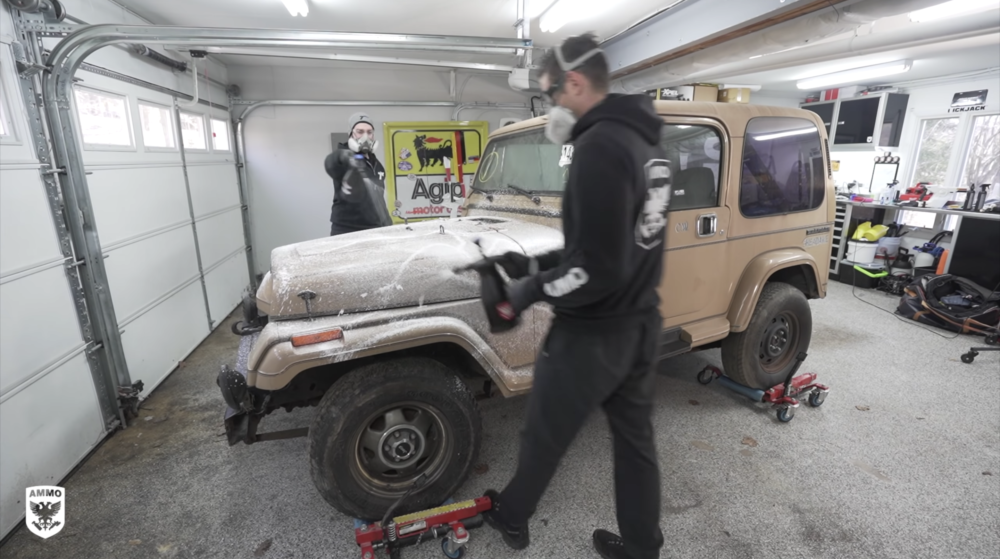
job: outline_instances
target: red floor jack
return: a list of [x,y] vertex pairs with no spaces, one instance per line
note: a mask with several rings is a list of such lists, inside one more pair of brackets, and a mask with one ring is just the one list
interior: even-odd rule
[[807,356],[806,352],[799,352],[796,357],[796,362],[786,379],[784,383],[775,386],[766,391],[756,389],[740,384],[725,376],[719,368],[709,365],[699,373],[697,378],[700,383],[706,385],[717,378],[720,384],[757,402],[770,403],[777,411],[777,419],[782,422],[788,422],[792,420],[799,403],[796,397],[804,393],[809,392],[808,400],[809,406],[818,407],[822,405],[829,391],[829,387],[815,382],[818,374],[812,373],[794,376]]
[[446,505],[440,507],[397,517],[388,521],[362,526],[355,530],[356,542],[360,546],[362,559],[376,559],[375,550],[385,549],[391,559],[401,559],[401,548],[415,545],[443,537],[441,544],[444,555],[450,559],[459,559],[465,556],[465,546],[469,540],[469,529],[477,528],[483,525],[482,513],[489,510],[492,505],[488,496]]

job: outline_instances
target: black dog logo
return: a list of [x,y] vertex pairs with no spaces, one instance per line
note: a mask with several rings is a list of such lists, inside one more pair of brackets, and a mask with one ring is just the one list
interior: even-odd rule
[[442,165],[444,157],[454,158],[451,140],[447,140],[442,143],[440,147],[435,148],[431,147],[427,147],[427,135],[417,135],[414,140],[415,149],[417,154],[420,165],[420,172],[426,167]]

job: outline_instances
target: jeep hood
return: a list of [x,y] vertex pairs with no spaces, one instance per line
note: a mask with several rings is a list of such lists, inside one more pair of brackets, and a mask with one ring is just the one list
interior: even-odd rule
[[456,219],[428,221],[382,228],[314,240],[276,248],[271,253],[271,267],[256,294],[259,311],[277,320],[333,315],[421,305],[475,298],[479,297],[480,283],[478,274],[470,271],[457,274],[452,271],[481,259],[482,255],[474,241],[479,238],[483,253],[490,256],[513,251],[537,254],[563,246],[563,233],[550,227],[510,219],[491,217],[468,217]]

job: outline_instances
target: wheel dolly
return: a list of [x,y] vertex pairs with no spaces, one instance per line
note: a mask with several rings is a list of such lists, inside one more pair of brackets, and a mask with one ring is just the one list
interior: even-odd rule
[[804,393],[809,392],[808,400],[809,406],[818,407],[822,405],[829,391],[829,387],[815,382],[818,374],[810,373],[794,376],[808,355],[804,352],[798,352],[795,364],[784,382],[765,391],[752,388],[736,382],[723,374],[719,368],[709,365],[698,374],[697,379],[699,383],[706,385],[716,378],[724,386],[757,402],[770,403],[777,411],[777,419],[782,422],[788,422],[792,420],[799,403],[796,397]]
[[401,516],[388,520],[389,514],[395,506],[391,508],[382,522],[363,525],[355,530],[356,541],[361,549],[361,559],[376,559],[376,550],[385,549],[391,559],[401,559],[401,548],[416,545],[439,538],[443,538],[441,544],[444,555],[450,559],[461,559],[465,554],[465,546],[469,540],[469,530],[483,526],[482,513],[491,509],[492,503],[488,497],[481,497],[471,500],[445,505],[439,507]]

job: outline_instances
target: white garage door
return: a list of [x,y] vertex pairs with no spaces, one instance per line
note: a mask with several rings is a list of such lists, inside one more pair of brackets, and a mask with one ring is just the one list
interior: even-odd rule
[[[235,308],[249,279],[239,195],[228,112],[201,105],[176,110],[172,96],[93,73],[79,71],[75,99],[89,189],[130,378],[144,383],[145,397]],[[0,134],[0,309],[0,512],[0,538],[14,528],[24,515],[23,493],[26,486],[59,483],[107,434],[107,409],[102,411],[65,266],[73,259],[61,246],[28,125],[9,44],[1,44],[0,55],[2,112]]]
[[242,290],[249,280],[236,174],[227,113],[201,105],[177,109],[171,96],[98,75],[82,73],[83,81],[75,85],[75,95],[90,192],[116,314],[131,378],[142,381],[147,392],[157,386],[176,365],[237,305]]

